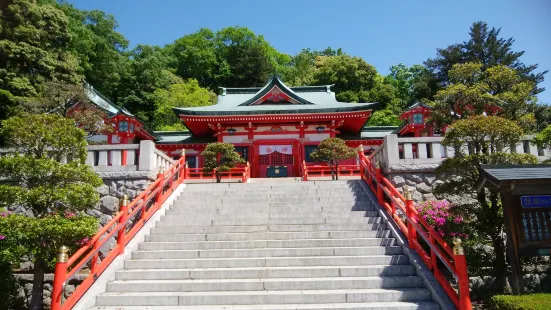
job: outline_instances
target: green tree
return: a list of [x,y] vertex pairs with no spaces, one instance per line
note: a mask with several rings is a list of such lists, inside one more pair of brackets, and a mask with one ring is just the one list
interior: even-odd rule
[[[479,170],[481,164],[500,164],[504,165],[523,164],[537,164],[538,160],[535,156],[528,154],[505,153],[504,150],[517,143],[524,134],[522,129],[513,121],[495,116],[476,116],[456,121],[447,130],[442,145],[455,147],[455,156],[445,159],[436,170],[437,175],[446,175],[444,183],[435,187],[435,193],[442,195],[459,195],[465,202],[459,203],[457,208],[464,211],[465,218],[472,219],[465,225],[470,225],[468,231],[472,232],[471,239],[471,245],[476,242],[478,247],[470,247],[468,253],[473,270],[481,271],[480,265],[486,268],[490,267],[491,273],[496,279],[499,288],[503,290],[503,272],[506,268],[505,253],[505,243],[503,229],[504,222],[499,192],[482,189],[479,193],[476,189],[476,183],[480,174]],[[492,245],[494,256],[489,258],[476,251],[481,246]],[[469,154],[464,153],[466,140]]]
[[[74,121],[55,114],[39,114],[14,117],[3,121],[2,133],[8,146],[14,148],[14,155],[0,158],[0,177],[12,182],[0,185],[0,207],[23,206],[31,212],[36,219],[25,222],[22,238],[28,241],[21,244],[26,247],[24,254],[34,263],[34,281],[30,309],[41,309],[44,273],[48,262],[52,262],[54,249],[44,250],[44,246],[56,246],[60,240],[71,239],[66,234],[72,231],[80,231],[84,234],[93,233],[96,227],[93,222],[83,219],[88,224],[68,230],[62,229],[71,225],[63,221],[63,215],[84,211],[95,206],[99,199],[99,194],[94,189],[102,184],[101,179],[84,163],[87,155],[84,131],[76,127]],[[16,222],[22,222],[27,220],[21,218],[12,218]],[[81,225],[85,222],[75,221],[74,225]],[[7,230],[8,235],[14,231]],[[81,237],[81,233],[74,235]]]
[[216,76],[218,86],[233,87],[263,86],[271,75],[281,66],[282,67],[291,61],[290,56],[277,52],[261,35],[257,35],[246,27],[228,27],[218,31],[215,35],[214,42],[218,65]]
[[523,81],[513,69],[499,65],[483,70],[483,65],[479,63],[456,64],[448,73],[450,84],[436,94],[434,103],[435,109],[432,117],[438,127],[450,124],[457,119],[464,118],[474,115],[481,115],[485,112],[489,112],[494,108],[502,108],[501,116],[516,122],[527,131],[532,130],[535,124],[535,119],[532,113],[536,104],[536,98],[531,95],[532,84],[528,81]]
[[334,56],[343,55],[342,49],[335,50],[329,47],[322,51],[303,49],[300,53],[292,57],[288,68],[282,72],[283,79],[287,85],[296,86],[315,85],[314,76],[316,69],[316,58],[322,56]]
[[157,89],[153,94],[153,100],[155,104],[154,121],[154,128],[157,130],[184,130],[184,126],[172,109],[178,107],[194,107],[212,105],[216,99],[216,95],[208,90],[199,86],[198,80],[191,79],[183,83],[173,84],[168,87],[168,89]]
[[389,109],[385,109],[383,110],[379,110],[374,113],[370,118],[367,123],[368,126],[400,126],[402,122],[399,118],[399,116],[393,111]]
[[60,9],[64,11],[69,20],[69,29],[71,38],[70,43],[70,47],[79,62],[79,72],[83,74],[88,82],[96,89],[108,97],[115,98],[123,76],[129,70],[130,62],[126,51],[129,42],[122,34],[116,31],[118,24],[114,17],[99,10],[85,11],[76,9],[72,5],[65,3],[59,4]]
[[130,52],[132,60],[129,71],[122,77],[121,82],[120,90],[117,97],[112,99],[120,105],[126,108],[147,124],[152,124],[155,106],[153,93],[158,89],[167,88],[171,85],[184,82],[181,78],[171,72],[170,64],[172,59],[167,50],[157,46],[139,45]]
[[535,144],[542,148],[549,148],[551,151],[551,125],[549,125],[549,126],[540,132],[535,136],[533,140]]
[[547,71],[536,73],[537,65],[527,65],[521,62],[520,58],[524,53],[524,51],[517,52],[512,49],[514,38],[505,39],[500,37],[500,33],[501,29],[491,28],[484,22],[474,22],[469,31],[470,37],[468,41],[451,45],[444,49],[437,49],[437,57],[428,60],[424,63],[434,75],[434,78],[441,88],[452,82],[448,73],[456,64],[471,62],[482,64],[483,71],[491,67],[502,65],[508,67],[517,71],[523,81],[527,81],[531,83],[532,87],[531,94],[535,95],[543,91],[545,88],[538,88],[538,84],[544,80],[544,76]]
[[316,71],[314,77],[314,83],[317,85],[325,85],[334,84],[333,90],[337,93],[337,99],[341,100],[339,92],[350,91],[357,93],[361,91],[368,91],[375,87],[378,74],[374,66],[367,63],[362,59],[358,57],[353,57],[346,55],[340,55],[338,56],[320,56],[315,59]]
[[329,165],[331,170],[332,180],[338,180],[338,171],[339,161],[351,158],[356,155],[356,150],[347,146],[345,143],[345,141],[339,138],[328,138],[321,141],[317,149],[310,154],[310,157],[316,161],[327,161]]
[[173,63],[171,65],[175,70],[176,74],[185,79],[196,79],[201,86],[215,89],[218,87],[215,76],[218,65],[218,61],[216,51],[214,39],[216,34],[208,28],[201,28],[200,30],[192,34],[184,36],[178,39],[171,44],[167,46],[168,51],[172,58]]
[[0,13],[0,88],[9,93],[16,98],[21,97],[31,97],[39,95],[43,89],[43,83],[50,80],[76,83],[80,77],[77,73],[78,64],[76,59],[69,49],[71,37],[68,31],[68,19],[62,11],[54,6],[48,4],[40,5],[34,1],[26,0],[11,0],[3,4]]
[[209,143],[201,155],[204,157],[204,165],[203,170],[207,172],[214,171],[216,177],[217,183],[221,183],[221,172],[230,171],[230,169],[236,166],[236,164],[245,163],[245,161],[234,149],[234,145],[227,143],[215,142],[217,143]]

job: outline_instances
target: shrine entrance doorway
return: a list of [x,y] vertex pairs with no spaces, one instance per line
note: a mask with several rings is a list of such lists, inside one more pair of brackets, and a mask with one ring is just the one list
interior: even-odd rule
[[259,170],[258,176],[261,178],[294,177],[294,164],[295,162],[293,154],[293,147],[291,143],[287,145],[258,145],[258,166]]

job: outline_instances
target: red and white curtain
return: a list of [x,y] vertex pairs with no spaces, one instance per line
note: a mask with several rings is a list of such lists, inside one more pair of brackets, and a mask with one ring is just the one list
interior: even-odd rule
[[274,152],[278,152],[283,154],[287,154],[291,155],[292,153],[292,145],[268,145],[266,146],[259,146],[259,154],[261,155],[265,155],[270,154]]

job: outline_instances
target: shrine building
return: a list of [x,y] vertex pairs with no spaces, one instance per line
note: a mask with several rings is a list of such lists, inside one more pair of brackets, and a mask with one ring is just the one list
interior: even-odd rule
[[[251,165],[251,177],[268,177],[269,167],[277,166],[279,171],[285,172],[280,176],[293,177],[300,177],[302,163],[309,165],[321,165],[325,163],[313,162],[310,155],[322,140],[332,137],[342,138],[348,146],[356,148],[362,145],[366,154],[382,143],[385,136],[393,133],[402,136],[432,135],[432,131],[425,127],[425,120],[430,114],[432,108],[418,103],[402,114],[403,126],[387,126],[365,127],[366,123],[379,105],[378,103],[350,103],[338,102],[330,85],[289,87],[275,74],[268,81],[264,87],[230,88],[221,87],[217,103],[209,106],[186,108],[173,108],[175,112],[189,131],[167,132],[147,130],[141,121],[129,112],[116,106],[86,83],[84,87],[90,100],[106,113],[106,122],[112,124],[114,131],[92,137],[94,143],[114,144],[135,143],[141,140],[154,140],[156,148],[177,159],[184,148],[189,168],[203,168],[202,152],[209,142],[225,142],[233,144],[236,150]],[[357,158],[341,161],[341,164],[357,164]]]

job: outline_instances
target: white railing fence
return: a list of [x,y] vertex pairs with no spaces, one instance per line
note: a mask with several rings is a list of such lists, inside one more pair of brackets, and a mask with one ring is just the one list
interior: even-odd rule
[[[95,171],[100,172],[142,171],[147,171],[158,172],[161,167],[166,171],[175,161],[156,148],[154,141],[142,141],[138,144],[122,144],[100,145],[89,145],[87,148],[87,155],[86,164],[92,167]],[[0,157],[15,153],[14,149],[5,148],[0,150]]]
[[[398,138],[397,135],[389,135],[384,138],[383,162],[386,166],[401,165],[438,164],[446,158],[455,156],[455,149],[452,147],[447,147],[442,144],[443,137],[424,137]],[[531,143],[532,136],[525,136],[518,144],[503,148],[501,151],[508,153],[531,154],[537,157],[541,161],[547,160],[551,158],[551,151],[548,149],[538,148],[535,144]],[[462,149],[462,153],[469,154],[473,152],[467,143]]]

